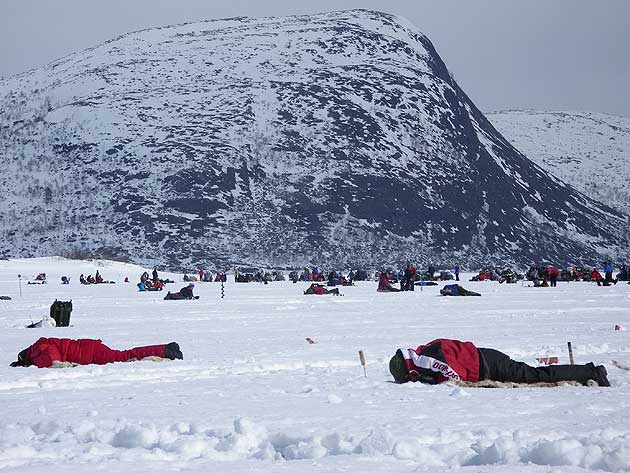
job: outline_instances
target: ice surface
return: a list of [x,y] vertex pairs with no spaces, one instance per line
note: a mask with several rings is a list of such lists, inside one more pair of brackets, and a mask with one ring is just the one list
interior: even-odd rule
[[[8,472],[179,471],[392,472],[460,470],[464,472],[581,472],[591,470],[619,472],[630,470],[629,371],[613,366],[612,359],[630,366],[630,331],[614,331],[614,324],[629,325],[630,284],[602,287],[587,283],[559,283],[557,288],[540,289],[492,282],[461,282],[464,286],[483,294],[477,298],[440,298],[439,286],[408,293],[376,293],[376,282],[359,282],[356,287],[342,288],[343,297],[303,295],[306,283],[276,282],[267,285],[226,283],[224,300],[218,283],[196,283],[197,301],[162,301],[163,293],[138,293],[135,283],[143,270],[136,266],[100,261],[89,262],[47,258],[43,259],[0,261],[0,294],[14,298],[0,304],[0,470]],[[612,388],[564,386],[556,388],[486,389],[392,383],[386,364],[398,346],[414,346],[437,337],[456,338],[499,349],[518,359],[535,365],[535,357],[554,356],[567,363],[566,341],[572,341],[576,362],[605,363]],[[157,362],[149,361],[58,369],[8,368],[18,352],[41,336],[100,338],[113,348],[178,341],[185,360]],[[25,329],[25,325],[46,315],[54,298],[73,301],[72,327]],[[80,286],[77,275],[98,271],[116,285]],[[24,284],[39,272],[46,272],[49,284],[38,286]],[[163,274],[179,281],[166,287],[173,291],[183,286],[181,275]],[[358,349],[366,353],[367,379],[359,362]],[[73,277],[69,287],[59,284],[62,274]],[[22,274],[22,298],[19,294],[17,274]]]

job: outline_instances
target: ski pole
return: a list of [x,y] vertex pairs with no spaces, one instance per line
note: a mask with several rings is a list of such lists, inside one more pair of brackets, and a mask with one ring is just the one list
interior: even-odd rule
[[20,297],[22,297],[21,280],[21,274],[18,274],[19,287],[19,291]]
[[366,364],[364,354],[365,353],[361,350],[359,350],[359,354],[360,362],[363,368],[364,372],[364,377],[367,378],[366,369]]
[[573,354],[572,345],[570,341],[568,343],[567,341],[569,356],[571,366],[572,365],[574,364],[574,358]]

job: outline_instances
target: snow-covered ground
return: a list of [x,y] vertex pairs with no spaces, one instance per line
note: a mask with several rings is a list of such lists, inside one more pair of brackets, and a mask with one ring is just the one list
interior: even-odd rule
[[[453,468],[466,472],[577,472],[587,470],[630,471],[630,372],[613,366],[612,359],[630,366],[630,331],[614,331],[614,324],[629,327],[630,284],[602,287],[587,283],[559,283],[557,288],[538,289],[490,282],[464,282],[464,286],[482,293],[480,298],[440,298],[437,287],[397,294],[377,294],[375,281],[342,289],[343,297],[302,295],[306,283],[235,284],[230,277],[221,300],[219,283],[197,283],[198,301],[162,301],[164,293],[138,293],[135,285],[142,269],[119,263],[46,259],[0,261],[0,294],[14,298],[0,303],[0,470],[13,472],[174,471],[382,472],[441,471]],[[535,357],[555,355],[567,363],[566,341],[572,341],[576,361],[606,364],[612,388],[575,387],[504,389],[459,388],[451,385],[393,384],[386,365],[397,347],[411,347],[438,337],[457,338],[500,349],[515,358],[535,364]],[[178,340],[184,354],[184,361],[142,362],[62,369],[8,368],[18,352],[41,336],[100,338],[113,349]],[[46,315],[54,299],[73,299],[72,327],[25,329],[25,325]],[[97,271],[117,285],[79,286],[77,276]],[[50,280],[44,286],[25,285],[25,281],[43,270]],[[367,379],[363,375],[357,353],[363,349],[367,360]],[[61,275],[72,276],[71,286],[60,285]],[[16,275],[23,274],[21,298]],[[177,282],[166,289],[177,290],[184,284]],[[306,336],[318,341],[308,345]]]

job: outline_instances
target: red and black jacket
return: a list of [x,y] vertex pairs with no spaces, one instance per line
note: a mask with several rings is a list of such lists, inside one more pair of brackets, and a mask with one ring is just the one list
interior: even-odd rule
[[482,358],[478,350],[473,343],[447,339],[437,339],[415,349],[401,349],[412,378],[427,384],[436,384],[450,380],[456,380],[476,382],[480,380],[484,371],[481,365]]

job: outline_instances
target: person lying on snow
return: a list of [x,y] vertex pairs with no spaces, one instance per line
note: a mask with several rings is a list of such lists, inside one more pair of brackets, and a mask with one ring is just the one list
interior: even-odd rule
[[388,275],[386,271],[384,271],[380,273],[379,277],[379,281],[378,285],[377,292],[400,292],[400,290],[392,286],[389,280]]
[[165,300],[188,300],[197,299],[200,297],[193,295],[194,284],[190,283],[187,287],[181,288],[179,292],[174,293],[168,292],[164,299]]
[[142,359],[148,357],[157,357],[169,359],[184,359],[177,342],[172,342],[165,345],[158,345],[138,347],[127,350],[114,350],[103,344],[101,340],[87,339],[81,339],[77,340],[56,338],[41,338],[29,347],[19,352],[17,361],[10,364],[11,367],[35,365],[39,368],[51,367],[55,363],[72,363],[82,365],[95,364],[99,365],[116,362],[124,362]]
[[315,294],[316,295],[325,295],[327,294],[340,295],[338,288],[328,289],[322,285],[314,283],[312,283],[310,287],[306,290],[304,292],[305,295]]
[[480,294],[472,291],[467,290],[461,286],[457,284],[453,284],[451,285],[446,285],[440,290],[440,294],[444,296],[480,296]]
[[489,348],[477,348],[473,343],[447,339],[437,339],[415,349],[398,349],[389,364],[390,372],[398,384],[410,381],[418,381],[428,384],[436,384],[451,380],[474,382],[485,380],[519,383],[553,383],[563,381],[575,381],[585,386],[590,379],[596,381],[599,386],[610,386],[605,367],[601,365],[596,367],[593,363],[582,365],[555,365],[535,367],[510,359],[505,353]]

